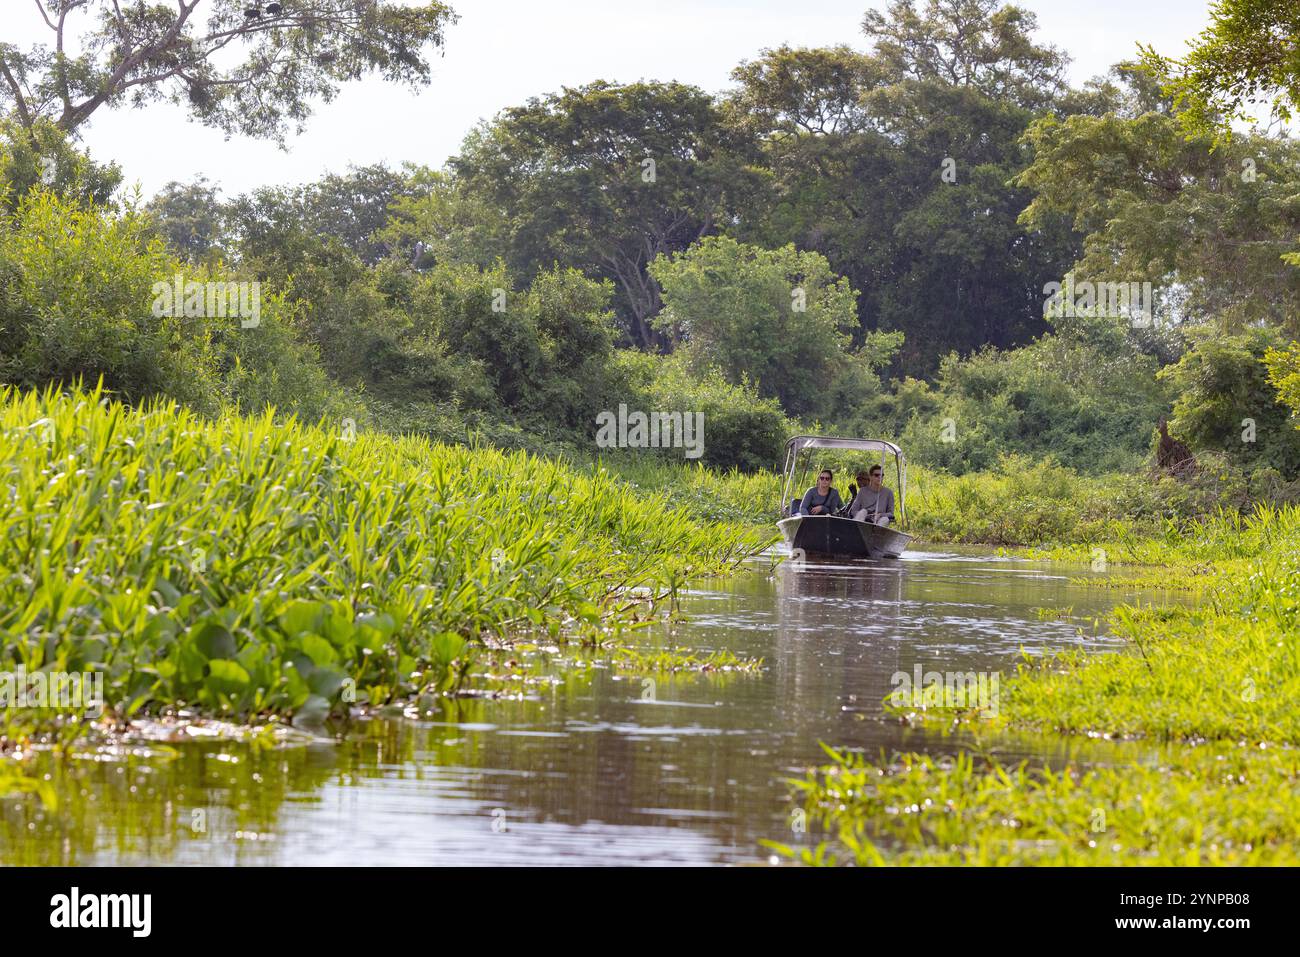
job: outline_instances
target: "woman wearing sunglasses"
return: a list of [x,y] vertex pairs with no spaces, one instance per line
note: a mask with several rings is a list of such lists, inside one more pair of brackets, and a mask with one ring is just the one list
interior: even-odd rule
[[806,515],[825,515],[834,514],[840,510],[842,505],[838,492],[831,484],[833,478],[832,473],[828,468],[819,474],[817,484],[806,492],[799,507],[799,514]]

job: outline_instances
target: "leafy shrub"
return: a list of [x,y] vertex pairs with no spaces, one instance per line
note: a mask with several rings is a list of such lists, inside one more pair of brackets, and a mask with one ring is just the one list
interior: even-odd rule
[[1168,406],[1164,388],[1156,380],[1156,360],[1130,349],[1055,334],[1042,337],[1026,347],[1006,352],[989,348],[962,359],[952,353],[941,362],[937,386],[907,379],[875,404],[881,421],[893,430],[913,461],[959,474],[994,468],[1002,454],[1018,454],[1051,459],[1069,467],[1093,474],[1138,468],[1146,457],[1151,430]]
[[[779,467],[785,441],[795,430],[794,424],[785,416],[776,400],[761,398],[747,381],[732,386],[718,371],[711,372],[701,379],[688,372],[678,357],[662,357],[628,351],[617,353],[617,367],[624,380],[624,390],[616,394],[618,401],[627,403],[629,410],[704,413],[703,453],[700,461],[709,466],[750,471]],[[681,457],[682,449],[643,449],[636,452]]]
[[1217,450],[1242,469],[1273,468],[1288,480],[1300,477],[1300,435],[1284,398],[1291,393],[1278,394],[1278,386],[1286,386],[1284,345],[1289,341],[1277,330],[1259,326],[1237,334],[1227,334],[1213,325],[1188,331],[1192,346],[1179,361],[1159,374],[1178,391],[1169,430],[1194,450]]

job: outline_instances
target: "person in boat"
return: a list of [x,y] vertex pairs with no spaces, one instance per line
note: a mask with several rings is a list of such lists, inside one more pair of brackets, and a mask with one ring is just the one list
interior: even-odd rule
[[833,476],[831,470],[824,470],[819,474],[817,485],[809,489],[805,494],[798,510],[801,515],[827,515],[836,513],[842,506],[838,492],[832,485]]
[[883,486],[883,468],[879,465],[873,465],[867,473],[859,472],[857,478],[861,485],[849,507],[849,514],[853,519],[880,525],[892,524],[894,517],[894,498],[892,490]]

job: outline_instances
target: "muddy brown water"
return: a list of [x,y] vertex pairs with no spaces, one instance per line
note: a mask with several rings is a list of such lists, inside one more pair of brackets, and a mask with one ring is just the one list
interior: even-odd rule
[[[558,671],[513,698],[448,701],[434,719],[384,718],[359,722],[343,740],[267,750],[225,741],[110,750],[70,760],[41,759],[59,800],[53,810],[30,798],[0,798],[0,864],[719,864],[769,861],[763,837],[798,847],[814,838],[792,829],[790,783],[826,759],[820,743],[885,755],[901,749],[950,754],[963,742],[910,729],[884,714],[882,700],[916,673],[973,673],[1005,681],[1021,656],[1077,647],[1103,652],[1119,646],[1105,631],[1105,615],[1117,602],[1158,603],[1180,600],[1167,594],[1101,588],[1070,581],[1088,575],[1088,569],[971,553],[917,551],[900,560],[795,566],[760,560],[733,577],[696,583],[681,602],[688,619],[657,640],[703,652],[724,649],[765,662],[759,674],[622,677],[605,667]],[[994,750],[1009,758],[1108,760],[1106,749],[1125,746],[1053,737],[1003,739]]]

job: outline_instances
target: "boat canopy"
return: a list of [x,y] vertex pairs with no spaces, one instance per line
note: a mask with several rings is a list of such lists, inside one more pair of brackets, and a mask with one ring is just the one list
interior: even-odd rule
[[875,439],[847,438],[823,436],[800,435],[790,439],[787,444],[787,455],[793,454],[805,449],[843,449],[857,451],[885,452],[901,458],[903,453],[899,447],[885,440]]
[[[806,435],[791,437],[787,443],[786,459],[782,492],[781,515],[790,515],[790,497],[803,483],[795,478],[802,452],[813,449],[843,450],[881,453],[883,463],[886,453],[894,457],[897,485],[897,505],[900,522],[905,523],[906,483],[906,461],[901,449],[887,440]],[[803,457],[806,472],[808,459]]]

